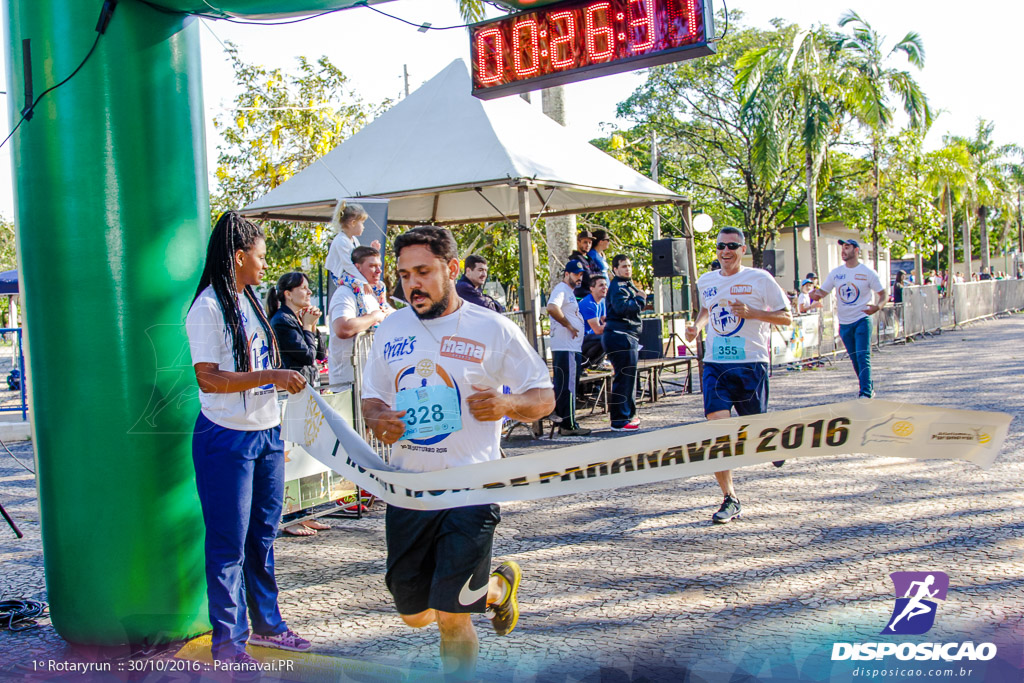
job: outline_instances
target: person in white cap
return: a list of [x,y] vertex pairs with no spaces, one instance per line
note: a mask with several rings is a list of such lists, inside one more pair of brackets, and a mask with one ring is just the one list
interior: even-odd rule
[[[871,325],[870,316],[882,309],[888,298],[887,292],[876,272],[859,261],[860,245],[855,239],[839,240],[843,264],[832,270],[820,287],[810,293],[810,298],[817,302],[826,297],[835,288],[837,292],[837,315],[839,323],[839,332],[859,380],[859,397],[870,398],[874,397],[870,359]],[[874,293],[875,303],[870,303]]]

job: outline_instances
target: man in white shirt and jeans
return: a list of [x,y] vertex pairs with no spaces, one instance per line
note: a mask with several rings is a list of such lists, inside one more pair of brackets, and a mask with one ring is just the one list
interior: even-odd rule
[[[810,293],[810,298],[819,302],[835,288],[837,292],[837,316],[839,323],[839,332],[859,380],[859,397],[870,398],[874,397],[870,359],[871,327],[870,316],[882,309],[887,301],[888,293],[877,274],[865,264],[859,262],[860,246],[856,239],[839,240],[844,264],[832,270],[820,287]],[[871,304],[872,294],[875,293],[875,303]]]
[[331,330],[328,361],[329,380],[332,390],[342,389],[352,384],[354,380],[353,356],[356,336],[376,326],[395,310],[387,302],[386,289],[380,299],[374,291],[374,286],[379,286],[382,272],[382,264],[379,252],[374,247],[358,246],[352,252],[352,259],[355,268],[366,282],[340,283],[331,300],[328,311]]
[[584,323],[574,292],[582,280],[584,269],[581,263],[574,259],[567,263],[563,276],[563,280],[554,287],[548,300],[547,311],[551,319],[550,338],[553,366],[553,379],[556,399],[555,414],[560,419],[559,435],[586,436],[592,431],[579,427],[575,414],[575,402],[579,379],[582,369],[582,345],[584,337]]

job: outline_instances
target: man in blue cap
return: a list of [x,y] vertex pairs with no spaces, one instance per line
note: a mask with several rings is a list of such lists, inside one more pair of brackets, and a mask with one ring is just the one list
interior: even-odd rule
[[[844,264],[833,269],[819,288],[814,289],[809,295],[812,300],[819,301],[826,297],[834,288],[838,294],[836,310],[839,323],[839,332],[859,380],[859,397],[870,398],[874,397],[870,359],[871,325],[870,316],[882,309],[888,298],[887,292],[876,272],[859,261],[860,245],[856,239],[838,240],[841,247],[841,254]],[[875,297],[875,303],[871,303],[873,292]]]
[[812,301],[809,295],[815,288],[813,279],[809,278],[805,278],[800,284],[800,288],[797,299],[797,314],[806,314],[822,308],[822,304],[818,301]]

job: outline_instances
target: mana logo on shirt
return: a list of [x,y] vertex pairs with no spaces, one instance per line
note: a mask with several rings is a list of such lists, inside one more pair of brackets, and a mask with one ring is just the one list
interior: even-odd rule
[[731,310],[724,306],[716,303],[710,310],[709,318],[712,327],[717,334],[724,337],[732,336],[739,332],[743,325],[744,320],[735,315]]
[[731,287],[730,292],[733,295],[749,295],[753,293],[753,287],[750,285],[735,285]]
[[485,354],[486,346],[473,340],[452,336],[442,337],[440,355],[446,357],[469,362],[482,363]]
[[837,293],[841,302],[845,304],[854,304],[860,297],[861,293],[858,287],[852,283],[848,283],[838,288]]

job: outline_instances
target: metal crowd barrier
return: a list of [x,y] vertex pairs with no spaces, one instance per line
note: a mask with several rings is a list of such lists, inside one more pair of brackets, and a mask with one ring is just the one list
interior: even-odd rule
[[[940,297],[938,287],[934,285],[906,287],[903,291],[903,302],[885,308],[873,317],[872,344],[878,346],[906,341],[909,337],[951,329],[957,325],[1016,310],[1024,310],[1024,280],[1004,280],[958,284],[953,286],[951,296]],[[782,365],[813,360],[846,352],[839,337],[832,301],[826,300],[824,309],[819,312],[796,316],[792,325],[785,327],[772,327],[772,352],[773,364]]]

